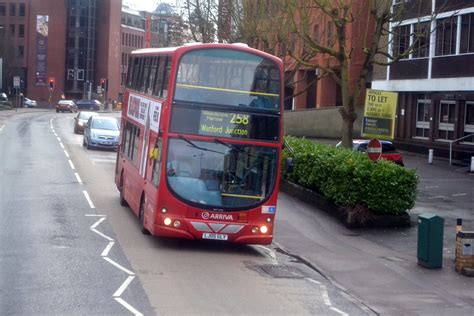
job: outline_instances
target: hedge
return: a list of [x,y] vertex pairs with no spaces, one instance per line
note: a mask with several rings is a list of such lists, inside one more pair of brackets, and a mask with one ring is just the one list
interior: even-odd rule
[[319,192],[329,200],[339,205],[351,207],[362,206],[377,214],[400,214],[412,208],[416,201],[418,178],[414,169],[406,169],[386,160],[380,160],[375,163],[368,158],[366,154],[343,148],[337,148],[328,145],[316,144],[307,139],[288,136],[284,138],[287,145],[283,151],[282,164],[287,156],[293,158],[294,167],[291,173],[281,175],[289,180],[301,185],[306,188]]

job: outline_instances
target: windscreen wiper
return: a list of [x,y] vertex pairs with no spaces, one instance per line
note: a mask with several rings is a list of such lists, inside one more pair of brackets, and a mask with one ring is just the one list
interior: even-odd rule
[[210,149],[202,147],[201,147],[197,145],[193,142],[184,136],[182,135],[178,135],[178,139],[179,138],[183,140],[193,147],[200,150],[205,151],[213,152],[216,153],[224,155],[223,154],[225,153],[217,151]]

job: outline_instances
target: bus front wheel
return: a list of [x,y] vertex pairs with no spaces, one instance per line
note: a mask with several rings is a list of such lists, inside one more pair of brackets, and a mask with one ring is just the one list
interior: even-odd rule
[[150,231],[149,230],[145,228],[144,223],[145,202],[145,200],[144,196],[142,196],[140,205],[139,214],[139,220],[141,227],[141,232],[146,235],[150,235]]

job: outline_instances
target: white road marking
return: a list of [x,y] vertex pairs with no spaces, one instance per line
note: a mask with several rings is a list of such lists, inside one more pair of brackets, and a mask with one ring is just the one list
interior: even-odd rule
[[90,208],[95,208],[94,203],[93,205],[92,201],[89,196],[87,192],[88,191],[83,191],[83,193],[90,206]]
[[468,195],[465,193],[458,193],[456,194],[452,194],[453,197],[464,196]]
[[444,196],[435,196],[431,197],[428,197],[428,199],[443,199],[446,197]]
[[326,306],[332,306],[327,290],[326,286],[322,285],[320,285],[320,292],[324,302]]
[[57,135],[57,138],[58,142],[61,142],[61,140]]
[[427,189],[436,188],[440,187],[437,185],[433,185],[435,186],[429,186],[423,187],[423,189]]
[[136,277],[134,276],[128,276],[128,277],[117,290],[113,295],[115,297],[120,297],[125,289],[126,289],[133,280]]
[[104,238],[105,239],[107,239],[109,241],[114,241],[113,239],[99,231],[95,229],[92,229],[90,230]]
[[75,169],[75,167],[71,160],[69,159],[68,161],[70,165],[70,166],[74,171]]
[[90,227],[90,229],[94,229],[99,225],[105,220],[107,219],[104,217],[102,218],[101,218]]
[[119,298],[116,297],[115,300],[127,309],[136,316],[143,316],[143,314],[138,311],[133,307],[125,301],[123,299]]
[[69,158],[70,157],[67,151],[65,149],[64,152],[67,158]]
[[334,307],[331,307],[330,309],[342,315],[343,316],[347,316],[350,315]]
[[106,217],[106,215],[98,214],[85,214],[86,217]]
[[307,280],[318,285],[321,285],[321,282],[315,280],[311,278],[306,278]]
[[103,259],[107,261],[119,269],[132,276],[136,275],[135,274],[135,273],[127,269],[116,262],[108,257],[103,257]]
[[82,181],[78,173],[75,173],[76,178],[78,182],[78,183],[82,183]]
[[103,251],[101,255],[102,257],[106,257],[114,245],[114,242],[113,241],[109,242],[109,243]]
[[61,143],[59,143],[62,149],[64,150],[65,148],[63,144]]
[[115,164],[116,160],[116,157],[107,158],[101,157],[100,158],[90,157],[90,159],[94,164],[99,163],[108,163]]

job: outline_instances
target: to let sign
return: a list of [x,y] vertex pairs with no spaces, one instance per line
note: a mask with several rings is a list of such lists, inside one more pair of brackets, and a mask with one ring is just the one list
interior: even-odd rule
[[368,156],[371,160],[376,161],[381,157],[382,151],[382,145],[380,141],[378,139],[374,138],[375,139],[370,140],[367,146],[367,152]]
[[362,125],[362,136],[367,137],[388,139],[386,138],[394,139],[394,131],[398,93],[367,89],[366,96],[364,114]]

